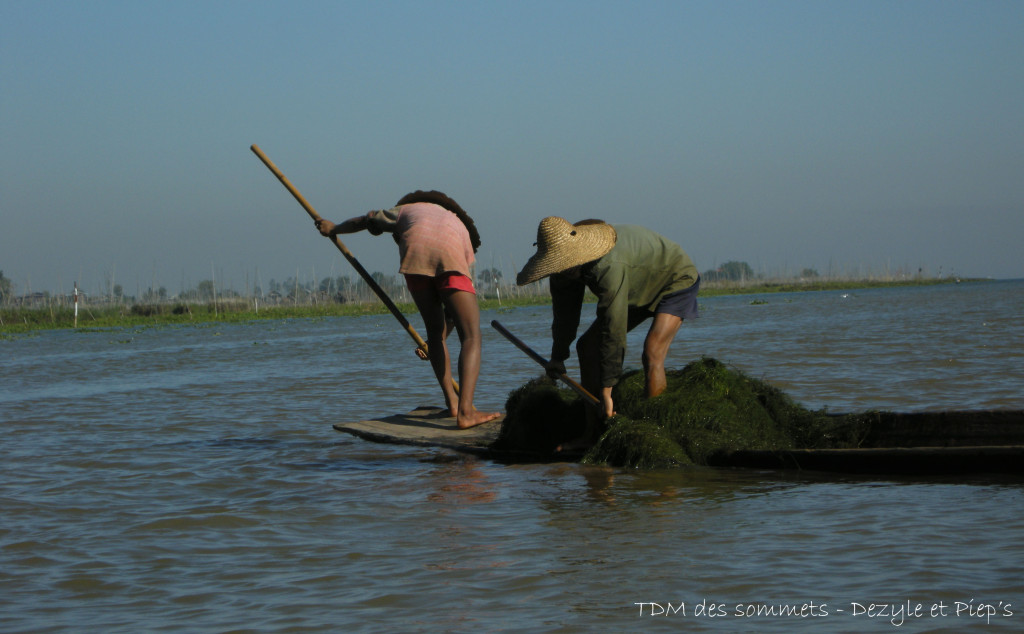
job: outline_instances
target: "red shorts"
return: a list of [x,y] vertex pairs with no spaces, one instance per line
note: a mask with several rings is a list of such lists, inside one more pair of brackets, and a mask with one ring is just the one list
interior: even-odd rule
[[408,289],[413,292],[433,287],[439,292],[454,291],[463,291],[476,294],[471,279],[467,276],[457,272],[448,272],[438,276],[432,276],[413,274],[405,274]]

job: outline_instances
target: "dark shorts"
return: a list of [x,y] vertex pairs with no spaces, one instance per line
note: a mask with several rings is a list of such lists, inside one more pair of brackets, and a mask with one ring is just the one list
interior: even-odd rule
[[699,317],[698,310],[697,297],[700,284],[700,277],[688,288],[668,295],[664,297],[657,307],[655,313],[667,313],[685,319],[695,319]]
[[433,287],[439,292],[452,291],[458,290],[476,294],[471,279],[463,274],[456,272],[450,272],[437,276],[433,276],[410,274],[405,275],[408,289],[413,292]]

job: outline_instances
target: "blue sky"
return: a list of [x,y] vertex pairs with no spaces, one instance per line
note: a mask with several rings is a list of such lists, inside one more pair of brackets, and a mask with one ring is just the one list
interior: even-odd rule
[[[0,1],[0,268],[20,290],[69,291],[74,282],[95,293],[114,280],[130,295],[163,285],[172,293],[212,277],[223,287],[354,273],[333,247],[316,233],[305,213],[248,148],[258,144],[323,216],[337,220],[390,205],[411,189],[441,189],[456,198],[474,218],[484,239],[477,261],[513,276],[531,254],[538,221],[548,215],[644,224],[681,243],[702,270],[739,259],[767,274],[909,271],[1003,278],[1024,277],[1024,2],[745,2],[568,2],[312,2],[72,2]],[[370,271],[397,272],[397,252],[392,241],[360,233],[344,241]]]

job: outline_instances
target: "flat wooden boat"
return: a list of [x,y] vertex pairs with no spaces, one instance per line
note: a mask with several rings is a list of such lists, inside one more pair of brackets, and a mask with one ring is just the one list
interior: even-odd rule
[[490,447],[498,437],[504,416],[469,429],[463,430],[458,428],[454,417],[446,416],[447,410],[439,407],[421,406],[405,414],[397,414],[372,420],[334,424],[334,429],[374,442],[445,448],[477,455],[488,456],[492,454]]
[[[714,467],[799,470],[873,474],[915,474],[1024,473],[1024,411],[995,410],[909,413],[879,413],[859,447],[838,449],[738,450],[718,452],[709,458],[708,465]],[[443,408],[423,406],[406,413],[357,422],[336,423],[335,429],[370,441],[442,448],[489,458],[528,462],[545,462],[578,458],[570,455],[512,455],[496,451],[492,447],[500,432],[504,416],[468,430],[459,430],[453,417],[446,416]]]

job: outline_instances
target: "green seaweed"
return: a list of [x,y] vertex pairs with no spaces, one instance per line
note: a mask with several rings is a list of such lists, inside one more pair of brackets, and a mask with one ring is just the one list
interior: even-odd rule
[[[628,371],[613,391],[617,415],[607,420],[596,444],[583,457],[583,462],[642,468],[657,468],[707,464],[716,453],[738,450],[779,450],[801,448],[830,448],[858,446],[869,424],[869,415],[838,417],[804,408],[776,387],[751,377],[714,359],[705,357],[679,370],[668,370],[666,391],[653,399],[644,398],[644,372]],[[547,377],[533,380],[512,393],[506,404],[506,419],[494,449],[536,453],[552,452],[559,443],[579,436],[585,425],[585,405],[573,392],[556,386]]]
[[585,414],[583,401],[571,391],[557,386],[545,375],[527,383],[510,394],[506,403],[507,414],[498,438],[493,445],[494,449],[507,452],[552,453],[558,445],[581,435],[585,428]]
[[674,467],[691,465],[695,463],[681,445],[677,443],[668,430],[654,422],[645,420],[636,421],[620,416],[616,416],[609,420],[609,424],[599,443],[583,458],[583,462],[649,469]]

